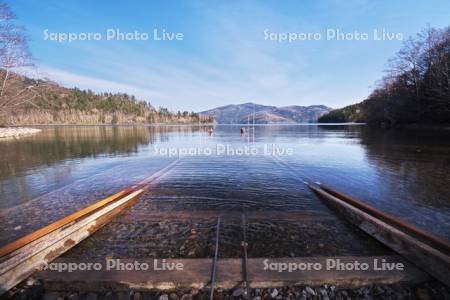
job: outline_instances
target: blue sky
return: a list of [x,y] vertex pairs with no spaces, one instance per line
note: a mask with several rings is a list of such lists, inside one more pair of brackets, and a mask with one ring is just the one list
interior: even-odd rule
[[[20,23],[25,25],[31,39],[30,47],[40,72],[63,85],[98,91],[127,92],[158,106],[164,106],[174,110],[191,110],[198,111],[233,103],[253,102],[276,106],[323,104],[333,107],[339,107],[362,100],[368,95],[387,67],[387,61],[400,49],[402,41],[398,39],[378,41],[373,39],[373,29],[384,29],[392,33],[401,33],[405,38],[414,35],[429,24],[436,27],[450,26],[450,0],[420,1],[313,0],[309,1],[100,1],[16,0],[9,2]],[[288,42],[265,40],[264,30],[273,33],[321,33],[322,39]],[[44,30],[50,33],[101,33],[101,40],[62,42],[45,39]],[[149,39],[128,41],[106,40],[106,29],[117,29],[123,32],[149,33]],[[326,40],[326,29],[348,33],[369,33],[369,40]],[[183,41],[153,41],[153,29],[183,33]]]

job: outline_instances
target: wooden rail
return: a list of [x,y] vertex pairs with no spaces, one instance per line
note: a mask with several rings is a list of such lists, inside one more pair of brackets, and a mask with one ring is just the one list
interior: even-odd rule
[[0,249],[0,295],[4,293],[22,281],[35,271],[70,249],[77,244],[92,234],[111,220],[125,209],[135,204],[150,186],[162,179],[162,176],[172,169],[178,161],[174,162],[137,184],[121,191],[40,229],[1,248]]
[[406,231],[410,234],[426,243],[440,250],[446,254],[450,256],[450,242],[439,237],[428,231],[422,229],[404,220],[399,217],[389,213],[380,210],[363,202],[362,201],[351,196],[335,190],[325,185],[320,185],[321,188],[330,194],[376,217],[385,222],[402,230]]
[[38,231],[38,234],[30,236],[34,237],[44,232],[48,233],[27,244],[21,245],[26,239],[21,239],[20,243],[16,243],[12,246],[6,246],[8,250],[15,249],[18,244],[22,246],[3,257],[0,263],[0,294],[2,294],[29,276],[36,270],[65,252],[89,236],[104,225],[124,209],[135,203],[145,190],[139,189],[106,205],[98,209],[92,209],[90,213],[69,223],[61,222],[62,226],[50,232],[47,229]]
[[248,285],[249,281],[248,274],[248,254],[247,247],[248,249],[247,237],[247,233],[246,235],[247,229],[247,223],[246,219],[245,214],[242,214],[242,223],[243,235],[243,239],[241,243],[243,249],[242,270],[243,284],[244,292],[243,297],[244,299],[248,299]]
[[4,257],[40,238],[52,232],[80,219],[85,217],[119,199],[129,194],[134,190],[129,188],[123,190],[96,203],[59,220],[34,232],[19,239],[1,248],[0,249],[0,258]]
[[216,286],[216,280],[217,264],[219,248],[220,227],[221,220],[219,215],[217,219],[216,231],[215,250],[212,265],[211,275],[210,284],[211,285],[210,289],[209,300],[213,300],[214,292],[214,290]]
[[319,185],[309,185],[310,188],[333,209],[347,220],[392,249],[446,285],[450,287],[450,257],[446,249],[447,242],[424,230],[418,228],[402,220],[393,215],[383,212],[361,201],[333,190],[333,189]]

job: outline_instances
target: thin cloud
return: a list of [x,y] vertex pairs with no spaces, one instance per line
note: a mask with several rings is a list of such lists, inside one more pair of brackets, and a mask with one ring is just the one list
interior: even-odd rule
[[101,79],[83,75],[81,75],[45,66],[41,66],[42,73],[54,81],[66,87],[76,87],[84,89],[90,89],[97,92],[130,93],[143,100],[161,96],[158,92],[119,82]]
[[[239,21],[248,18],[248,11],[237,10],[233,5],[223,4],[220,10],[198,7],[199,13],[210,26],[197,34],[196,46],[206,47],[206,52],[186,52],[166,44],[137,43],[132,42],[111,44],[101,43],[77,43],[58,46],[77,49],[78,60],[66,61],[57,68],[44,67],[50,78],[67,86],[76,86],[83,89],[91,89],[98,92],[125,92],[147,101],[156,106],[164,106],[174,110],[192,110],[199,111],[230,103],[254,102],[279,106],[321,104],[335,106],[343,100],[350,102],[358,100],[358,96],[367,92],[353,89],[351,92],[355,97],[348,98],[349,92],[332,85],[334,81],[329,74],[316,72],[311,76],[311,70],[317,68],[309,59],[302,46],[280,45],[263,40],[263,30],[268,26],[273,29],[286,27],[296,28],[297,21],[279,14],[262,4],[253,5],[247,10],[257,11],[259,17],[243,27]],[[301,26],[311,26],[304,21]],[[347,98],[343,99],[345,93]]]

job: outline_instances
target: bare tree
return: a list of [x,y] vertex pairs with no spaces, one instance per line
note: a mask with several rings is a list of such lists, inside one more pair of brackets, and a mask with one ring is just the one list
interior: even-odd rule
[[39,81],[33,80],[28,80],[22,76],[18,75],[22,69],[33,67],[32,58],[28,46],[27,38],[24,27],[20,26],[15,23],[16,17],[7,3],[0,2],[0,92],[0,119],[15,110],[19,106],[26,103],[35,106],[32,100],[38,96],[37,87]]

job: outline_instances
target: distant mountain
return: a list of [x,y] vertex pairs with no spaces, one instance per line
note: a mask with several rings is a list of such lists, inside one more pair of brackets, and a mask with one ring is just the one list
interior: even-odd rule
[[246,124],[249,118],[251,123],[254,116],[255,123],[260,124],[293,123],[312,123],[317,122],[318,118],[332,110],[333,109],[322,105],[302,106],[288,106],[284,107],[268,106],[250,103],[243,103],[245,104],[231,105],[224,106],[201,112],[200,115],[212,117],[220,124]]

